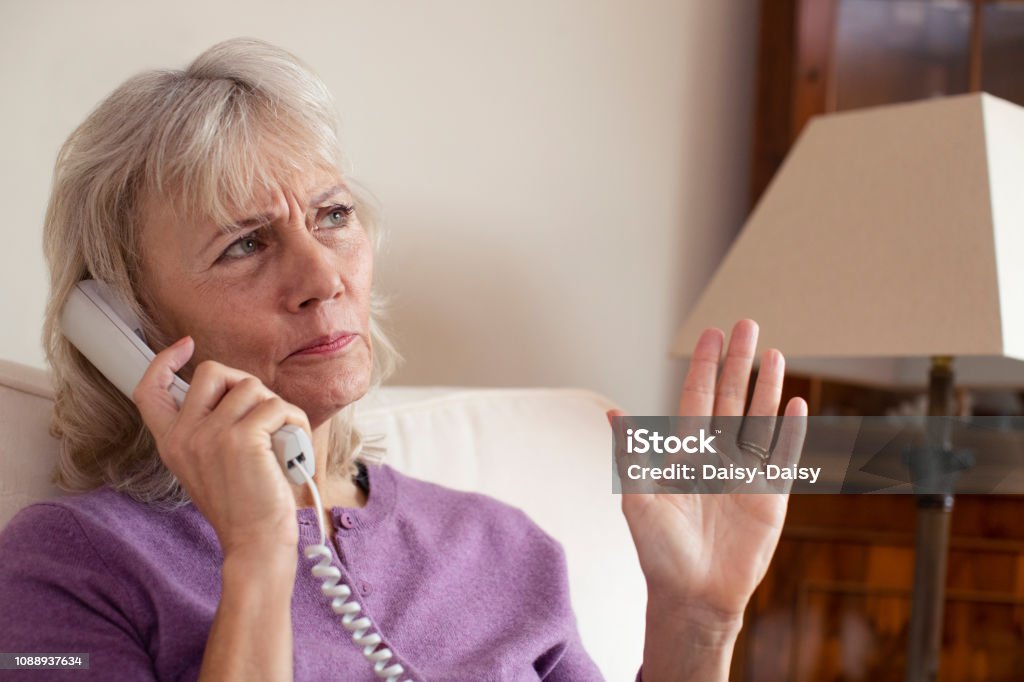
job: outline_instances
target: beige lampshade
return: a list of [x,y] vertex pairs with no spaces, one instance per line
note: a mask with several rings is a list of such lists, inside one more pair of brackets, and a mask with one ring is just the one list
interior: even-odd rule
[[986,94],[972,94],[826,115],[810,121],[679,331],[672,349],[675,355],[687,355],[703,327],[716,326],[728,331],[737,318],[751,317],[761,325],[759,348],[777,347],[788,357],[790,368],[890,385],[926,383],[928,356],[955,355],[958,380],[967,385],[1024,385],[1024,192],[1024,108]]

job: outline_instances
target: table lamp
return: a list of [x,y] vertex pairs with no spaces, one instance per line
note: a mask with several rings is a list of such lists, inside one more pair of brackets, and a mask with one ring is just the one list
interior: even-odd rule
[[[780,348],[790,368],[823,376],[897,387],[929,386],[929,416],[951,415],[955,366],[958,383],[977,387],[1024,386],[1024,108],[986,94],[977,93],[817,116],[807,125],[677,334],[672,350],[675,356],[686,356],[701,330],[712,325],[728,330],[737,319],[751,317],[760,324],[759,346]],[[946,559],[953,496],[952,491],[918,496],[914,583],[908,649],[907,680],[931,680],[937,676],[943,616]],[[949,432],[940,430],[927,436],[936,453],[950,450]]]

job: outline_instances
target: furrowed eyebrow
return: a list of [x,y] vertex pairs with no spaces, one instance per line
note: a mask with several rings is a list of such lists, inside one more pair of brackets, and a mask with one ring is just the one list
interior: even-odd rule
[[222,239],[269,224],[272,221],[273,217],[269,212],[241,220],[230,225],[218,226],[211,238],[204,247],[203,251],[209,250],[216,243]]
[[[219,227],[204,249],[208,251],[216,242],[227,237],[272,223],[273,215],[269,213],[262,213],[236,222],[232,225]],[[345,189],[345,185],[338,184],[318,194],[308,201],[307,207],[313,207]]]

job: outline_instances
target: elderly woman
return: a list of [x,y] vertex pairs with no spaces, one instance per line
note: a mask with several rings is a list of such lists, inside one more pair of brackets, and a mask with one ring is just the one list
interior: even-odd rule
[[[371,285],[376,231],[364,204],[339,172],[333,106],[324,84],[292,55],[257,40],[233,40],[209,49],[184,71],[147,72],[125,82],[72,134],[60,152],[44,231],[52,282],[44,338],[56,385],[54,431],[62,443],[58,479],[65,489],[90,492],[31,506],[16,516],[0,537],[0,649],[7,651],[78,651],[91,653],[91,671],[49,671],[49,678],[138,680],[601,679],[581,644],[571,608],[562,548],[518,510],[493,500],[415,480],[368,458],[352,421],[353,404],[388,376],[397,355],[380,329]],[[633,494],[621,499],[649,590],[643,680],[724,680],[746,602],[767,569],[785,514],[786,496]],[[100,279],[137,314],[156,356],[130,399],[122,395],[60,334],[59,315],[77,281]],[[756,324],[743,320],[733,331],[720,377],[723,332],[710,329],[699,338],[680,404],[681,415],[742,415],[757,337]],[[381,641],[363,650],[353,645],[298,552],[318,539],[317,523],[326,526],[336,567]],[[288,485],[271,450],[271,434],[288,423],[303,428],[312,438],[324,515],[319,519],[310,488]],[[776,415],[779,405],[784,358],[768,350],[752,395],[750,414]],[[175,372],[192,385],[179,408],[167,390]],[[805,404],[797,398],[785,414],[804,414]]]

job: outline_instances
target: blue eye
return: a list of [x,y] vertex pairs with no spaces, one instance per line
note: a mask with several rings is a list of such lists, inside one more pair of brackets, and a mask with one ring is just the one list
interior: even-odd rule
[[344,205],[336,205],[325,208],[320,214],[317,220],[317,227],[322,228],[335,228],[347,226],[350,217],[354,210],[352,206]]
[[243,258],[257,252],[259,248],[259,241],[255,232],[253,232],[242,237],[234,242],[223,252],[222,257],[229,258]]

